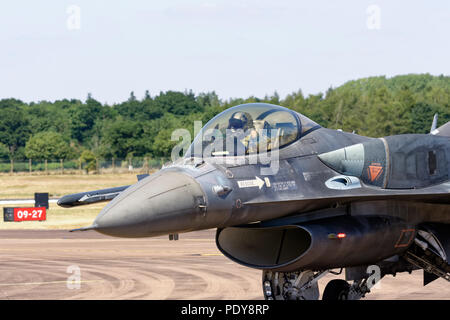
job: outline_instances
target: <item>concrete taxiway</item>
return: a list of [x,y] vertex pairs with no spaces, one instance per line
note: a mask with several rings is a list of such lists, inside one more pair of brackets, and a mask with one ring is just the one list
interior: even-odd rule
[[[169,241],[167,237],[136,239],[113,238],[101,235],[93,231],[73,233],[66,231],[2,230],[0,234],[0,299],[263,299],[261,285],[261,271],[243,267],[222,256],[214,244],[215,230],[209,230],[180,235],[180,241]],[[450,287],[447,281],[439,279],[425,287],[422,286],[422,271],[416,271],[411,274],[398,274],[395,278],[389,275],[381,280],[379,287],[364,299],[450,299]],[[330,275],[319,280],[321,291],[330,279],[342,277]]]

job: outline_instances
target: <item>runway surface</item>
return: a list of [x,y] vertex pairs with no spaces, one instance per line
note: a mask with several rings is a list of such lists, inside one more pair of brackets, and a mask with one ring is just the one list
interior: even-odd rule
[[[180,235],[180,241],[170,241],[165,237],[142,239],[122,239],[103,236],[95,232],[86,232],[70,233],[66,231],[2,230],[0,234],[0,299],[262,299],[261,280],[261,271],[243,267],[223,257],[214,245],[215,230],[209,230]],[[422,271],[416,271],[411,274],[398,274],[396,278],[389,276],[382,279],[379,289],[374,289],[365,299],[450,299],[450,287],[447,281],[439,279],[425,287],[422,286]],[[319,281],[321,291],[329,280],[338,277],[329,275]]]

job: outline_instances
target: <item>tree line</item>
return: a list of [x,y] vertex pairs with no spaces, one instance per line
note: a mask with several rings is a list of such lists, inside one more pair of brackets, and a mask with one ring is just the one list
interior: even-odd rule
[[277,92],[261,97],[234,98],[223,100],[214,92],[195,94],[191,91],[180,92],[174,91],[161,92],[153,96],[147,90],[140,100],[132,91],[127,101],[111,105],[99,103],[90,93],[84,102],[77,99],[65,99],[52,102],[44,101],[26,103],[14,98],[0,100],[0,158],[17,160],[32,159],[52,159],[107,158],[126,159],[132,157],[148,157],[152,158],[169,157],[173,146],[178,142],[170,140],[173,130],[180,128],[188,129],[193,136],[194,121],[199,120],[205,123],[215,115],[228,108],[239,104],[253,102],[265,102],[280,105],[301,113],[323,126],[375,137],[407,133],[428,133],[434,113],[439,113],[439,126],[450,120],[450,77],[442,75],[436,76],[425,74],[410,74],[388,78],[384,76],[372,77],[350,81],[336,88],[329,88],[326,92],[305,96],[300,89],[281,99]]

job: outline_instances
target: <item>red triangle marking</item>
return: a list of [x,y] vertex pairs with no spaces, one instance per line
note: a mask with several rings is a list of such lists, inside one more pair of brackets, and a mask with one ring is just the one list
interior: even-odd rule
[[383,172],[383,168],[380,164],[376,163],[371,165],[368,168],[368,173],[370,181],[372,181],[372,182],[378,178],[381,174]]

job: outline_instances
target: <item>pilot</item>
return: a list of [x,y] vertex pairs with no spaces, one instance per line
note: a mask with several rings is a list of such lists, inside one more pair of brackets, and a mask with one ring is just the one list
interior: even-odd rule
[[258,151],[258,133],[256,129],[254,128],[253,127],[250,131],[250,134],[244,138],[242,142],[246,146],[247,150],[246,149],[247,153],[257,153]]
[[244,131],[245,131],[250,127],[252,122],[251,120],[251,116],[243,112],[238,111],[238,112],[233,113],[229,120],[228,129],[232,130],[232,132],[234,132],[240,129]]
[[246,150],[249,154],[260,152],[264,152],[264,150],[270,150],[270,139],[267,135],[267,130],[270,129],[270,125],[266,121],[260,120],[253,121],[254,126],[250,130],[249,134],[241,142],[246,146]]
[[233,113],[228,122],[227,133],[228,133],[226,138],[227,142],[228,150],[231,145],[235,146],[234,147],[234,155],[244,155],[247,150],[247,145],[243,142],[246,137],[246,133],[248,133],[249,128],[253,128],[253,122],[251,116],[247,113],[238,111]]

